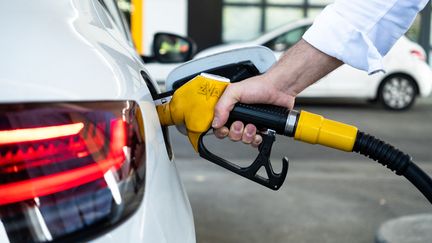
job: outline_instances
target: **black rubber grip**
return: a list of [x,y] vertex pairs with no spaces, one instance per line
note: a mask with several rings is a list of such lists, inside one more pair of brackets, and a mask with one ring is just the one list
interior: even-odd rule
[[284,135],[285,131],[285,128],[289,112],[287,108],[271,105],[252,105],[237,103],[234,107],[230,114],[227,126],[229,126],[232,122],[237,121],[241,121],[246,124],[250,123],[255,125],[259,129],[269,129],[273,130],[278,134]]

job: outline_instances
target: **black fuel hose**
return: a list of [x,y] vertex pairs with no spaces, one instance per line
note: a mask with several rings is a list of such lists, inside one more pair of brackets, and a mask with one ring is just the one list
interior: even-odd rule
[[428,200],[432,204],[432,179],[421,169],[413,162],[411,156],[403,152],[391,145],[373,136],[359,131],[357,134],[356,140],[353,148],[353,152],[357,152],[378,162],[398,175],[406,177]]
[[[269,128],[282,135],[291,136],[295,136],[295,139],[309,143],[318,144],[346,151],[351,151],[359,153],[369,158],[378,162],[397,174],[406,177],[432,204],[432,179],[421,169],[417,165],[413,163],[411,156],[403,152],[391,145],[375,137],[357,130],[355,127],[323,118],[322,116],[303,111],[300,113],[283,108],[270,105],[250,105],[237,103],[230,115],[229,124],[234,121],[238,120],[247,123],[252,123],[259,128]],[[290,115],[295,121],[290,128]],[[323,138],[327,135],[327,139]]]
[[[237,103],[229,116],[228,123],[239,120],[245,123],[252,123],[260,130],[271,130],[272,138],[268,140],[269,145],[260,147],[260,156],[262,155],[264,163],[269,163],[268,159],[270,155],[271,146],[274,141],[274,133],[294,138],[295,140],[313,144],[317,144],[347,152],[357,152],[378,162],[387,167],[398,175],[405,176],[432,204],[432,179],[423,171],[413,163],[411,157],[389,144],[370,135],[358,131],[357,127],[328,119],[320,115],[304,111],[297,111],[271,105],[243,104]],[[160,121],[162,126],[175,125],[185,125],[193,148],[203,157],[251,180],[256,181],[258,168],[240,167],[228,161],[218,157],[205,149],[202,138],[209,130],[215,104],[228,83],[221,82],[206,75],[199,75],[175,91],[170,101],[157,106]],[[273,183],[270,177],[266,179],[260,179],[260,183],[274,189],[278,189],[285,178],[286,172],[277,183]],[[275,174],[268,165],[267,175]],[[155,97],[161,99],[166,95]]]

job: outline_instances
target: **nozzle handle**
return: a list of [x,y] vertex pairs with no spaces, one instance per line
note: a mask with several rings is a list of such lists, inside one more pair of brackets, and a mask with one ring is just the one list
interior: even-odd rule
[[[250,123],[255,125],[259,130],[268,129],[274,130],[277,134],[291,136],[294,129],[295,124],[289,123],[289,117],[292,112],[288,108],[272,105],[254,105],[239,103],[237,103],[234,107],[230,114],[227,126],[231,124],[235,121],[241,121],[246,124]],[[296,112],[294,120],[297,120],[297,112]]]
[[[285,156],[282,161],[282,170],[277,174],[272,167],[270,160],[271,151],[273,143],[275,140],[275,136],[274,131],[262,134],[263,140],[258,149],[259,153],[253,163],[248,166],[244,167],[231,162],[214,154],[207,149],[202,138],[206,135],[204,133],[199,137],[198,150],[201,157],[222,167],[248,179],[274,190],[278,190],[283,184],[287,174],[289,165],[288,159]],[[263,167],[265,170],[265,175],[260,175],[258,171]]]

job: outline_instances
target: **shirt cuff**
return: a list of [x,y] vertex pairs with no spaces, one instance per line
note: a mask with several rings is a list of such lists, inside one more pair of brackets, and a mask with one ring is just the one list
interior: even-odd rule
[[309,28],[303,36],[304,40],[316,48],[330,56],[334,57],[355,68],[367,71],[370,75],[382,71],[383,71],[382,56],[367,35],[358,30],[338,13],[332,4],[327,6],[315,20],[313,25]]

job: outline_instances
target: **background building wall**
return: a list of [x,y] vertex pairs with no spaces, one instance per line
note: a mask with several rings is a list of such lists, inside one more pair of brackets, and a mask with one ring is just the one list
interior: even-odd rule
[[200,50],[222,43],[221,32],[222,34],[222,1],[218,0],[216,1],[188,0],[188,35],[197,42],[198,46],[198,50]]
[[[210,0],[133,0],[142,1],[143,17],[142,34],[143,54],[150,55],[153,36],[156,32],[170,32],[190,37],[196,41],[199,50],[222,43],[248,40],[258,36],[265,32],[291,21],[302,18],[314,18],[328,4],[335,0]],[[430,26],[431,7],[429,2],[426,8],[416,20],[406,36],[422,45],[428,54],[432,46]],[[131,0],[118,0],[122,2]]]

